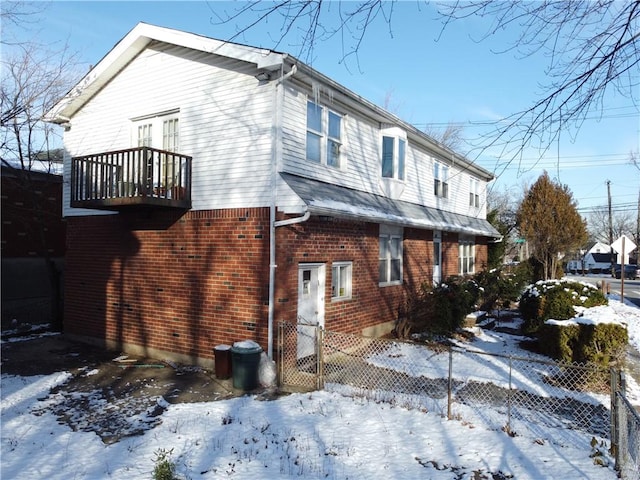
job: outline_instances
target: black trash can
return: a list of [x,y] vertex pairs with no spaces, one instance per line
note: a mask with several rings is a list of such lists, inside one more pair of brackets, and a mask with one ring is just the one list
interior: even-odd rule
[[238,389],[247,390],[252,390],[257,388],[259,383],[259,366],[262,349],[258,344],[247,339],[246,341],[236,342],[231,349],[233,387]]
[[215,376],[219,379],[229,379],[231,376],[231,367],[232,369],[231,360],[231,346],[222,344],[215,347],[214,346],[215,369]]

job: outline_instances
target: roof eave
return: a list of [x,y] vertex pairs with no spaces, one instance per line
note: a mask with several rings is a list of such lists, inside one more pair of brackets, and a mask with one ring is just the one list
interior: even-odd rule
[[279,52],[222,41],[199,35],[144,23],[139,23],[109,51],[67,94],[45,115],[45,120],[54,123],[61,123],[68,122],[78,110],[153,41],[159,41],[255,64],[256,68],[271,71],[279,69],[287,55]]

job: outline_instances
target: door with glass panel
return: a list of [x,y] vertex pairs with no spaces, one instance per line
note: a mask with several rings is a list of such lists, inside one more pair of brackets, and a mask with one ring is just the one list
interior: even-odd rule
[[298,319],[297,332],[297,358],[300,359],[315,354],[316,350],[316,335],[317,327],[324,327],[324,301],[325,279],[325,268],[324,264],[300,264],[298,271],[298,302],[297,315]]
[[432,276],[433,284],[436,285],[440,284],[442,281],[442,276],[441,265],[442,261],[441,238],[441,231],[434,231],[433,236],[433,259]]

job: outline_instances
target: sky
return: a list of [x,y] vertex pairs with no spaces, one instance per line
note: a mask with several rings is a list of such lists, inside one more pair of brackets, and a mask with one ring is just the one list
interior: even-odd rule
[[[527,108],[538,98],[547,79],[548,58],[541,54],[523,58],[512,52],[499,54],[520,32],[511,30],[478,42],[489,25],[480,19],[468,19],[450,24],[443,32],[434,12],[434,4],[415,1],[398,2],[384,9],[391,19],[390,25],[380,15],[368,28],[356,56],[342,57],[343,38],[335,37],[316,43],[310,56],[300,51],[301,28],[295,29],[280,42],[281,22],[274,18],[239,34],[240,26],[257,18],[255,14],[225,23],[218,19],[245,6],[244,2],[155,2],[147,1],[125,2],[54,1],[38,3],[44,7],[39,19],[18,34],[24,37],[34,36],[52,46],[68,43],[70,51],[77,52],[84,69],[96,64],[120,39],[140,21],[226,40],[232,37],[240,43],[274,49],[292,54],[367,99],[390,110],[401,118],[420,128],[439,128],[451,123],[462,125],[462,136],[474,146],[480,136],[488,132],[486,124]],[[522,161],[506,163],[496,148],[480,152],[461,147],[462,152],[498,177],[493,186],[498,190],[511,192],[516,198],[546,170],[555,181],[569,186],[582,214],[587,215],[592,208],[608,204],[607,180],[610,182],[613,211],[631,210],[635,217],[640,191],[640,169],[630,163],[629,154],[640,150],[640,107],[613,93],[605,98],[601,111],[591,114],[577,132],[566,132],[542,158],[539,150],[524,150]],[[328,2],[331,18],[337,18],[338,2]],[[342,2],[343,11],[356,6],[357,2]]]
[[[0,451],[2,459],[0,475],[6,479],[91,480],[112,478],[151,479],[157,452],[169,452],[179,478],[200,479],[228,478],[243,479],[370,479],[374,478],[452,480],[462,478],[515,478],[519,480],[573,479],[612,480],[618,478],[608,451],[609,441],[576,428],[556,427],[512,419],[512,437],[499,428],[506,424],[505,409],[473,408],[454,402],[451,421],[446,419],[446,399],[428,399],[428,407],[412,408],[406,398],[388,402],[371,400],[342,386],[328,384],[325,390],[284,396],[272,401],[262,401],[255,395],[210,402],[169,404],[160,396],[151,399],[149,411],[155,411],[154,400],[161,408],[161,416],[140,414],[126,418],[133,427],[146,426],[141,433],[106,445],[91,428],[92,419],[101,418],[115,406],[105,402],[99,391],[84,393],[85,407],[64,413],[78,423],[75,432],[52,412],[65,402],[65,396],[82,394],[65,391],[64,383],[73,375],[63,370],[50,375],[25,377],[1,374],[0,420],[2,424]],[[447,355],[425,354],[423,346],[397,342],[391,351],[374,353],[368,362],[418,377],[446,371]],[[608,305],[585,309],[577,322],[626,322],[631,344],[640,349],[640,309],[612,294]],[[507,372],[504,358],[484,356],[481,363],[473,356],[455,358],[455,377],[504,385]],[[519,348],[520,336],[475,328],[476,338],[463,346],[471,351],[536,358],[541,356]],[[511,377],[519,390],[538,393],[562,390],[537,380],[529,363],[516,361]],[[609,396],[564,390],[559,394],[609,408]],[[640,405],[640,386],[627,376],[627,393],[632,405]],[[599,449],[604,466],[594,464],[595,449]],[[78,375],[99,375],[99,370],[87,368]],[[518,319],[503,323],[508,327],[516,327]],[[384,392],[373,392],[376,399],[386,398]],[[54,386],[62,386],[56,393],[49,393]],[[114,361],[124,358],[114,351]]]

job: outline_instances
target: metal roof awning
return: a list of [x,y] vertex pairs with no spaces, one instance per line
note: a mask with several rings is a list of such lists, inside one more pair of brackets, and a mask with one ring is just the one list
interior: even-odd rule
[[426,229],[431,229],[497,238],[501,237],[500,233],[485,219],[478,218],[449,212],[403,201],[395,200],[386,197],[314,180],[286,173],[281,173],[282,178],[287,184],[301,199],[305,203],[312,214],[351,218],[378,223],[394,224]]

